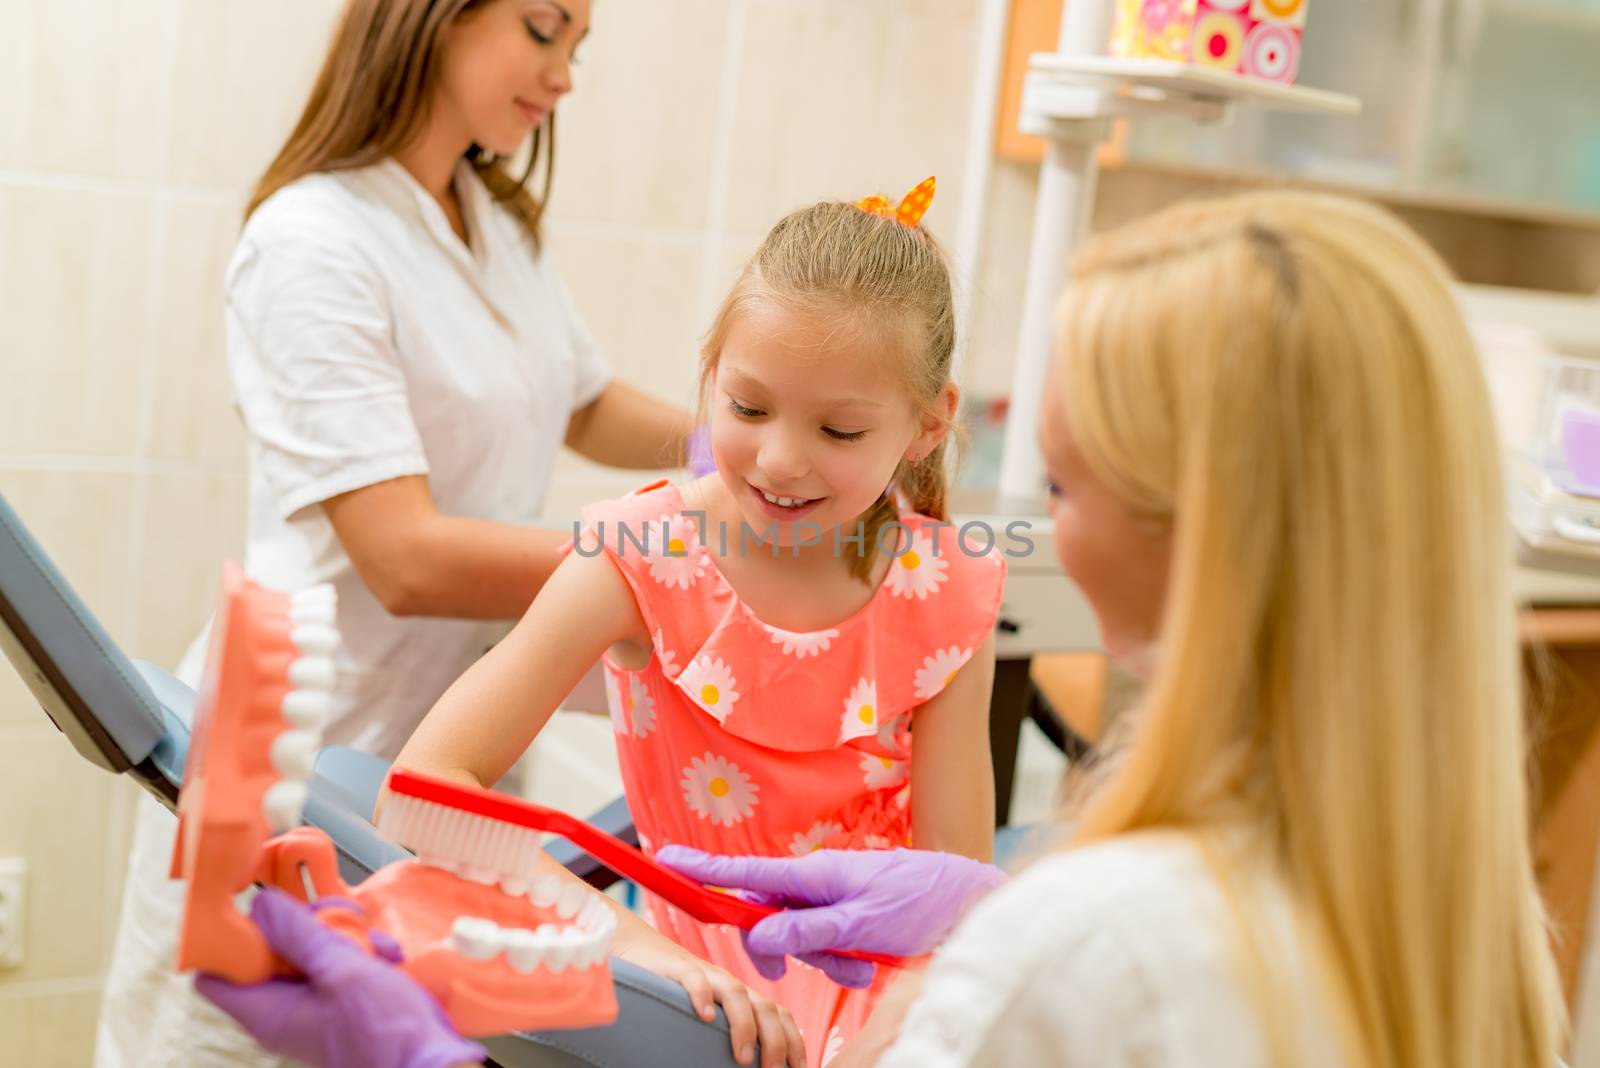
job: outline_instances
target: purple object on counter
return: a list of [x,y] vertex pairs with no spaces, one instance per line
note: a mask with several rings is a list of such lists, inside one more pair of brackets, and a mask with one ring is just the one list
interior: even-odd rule
[[1557,480],[1565,491],[1576,495],[1600,498],[1600,412],[1569,410],[1561,418],[1561,448],[1567,475]]

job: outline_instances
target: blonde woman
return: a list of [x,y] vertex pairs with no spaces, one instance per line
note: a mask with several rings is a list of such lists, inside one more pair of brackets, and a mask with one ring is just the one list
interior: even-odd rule
[[[1042,419],[1058,557],[1095,608],[1108,650],[1146,674],[1147,695],[1086,781],[1065,844],[963,914],[998,878],[986,864],[931,852],[817,853],[800,860],[713,857],[669,846],[657,854],[694,876],[783,899],[793,907],[750,933],[750,950],[765,959],[828,947],[907,952],[933,947],[960,921],[922,978],[902,981],[832,1067],[937,1068],[1014,1065],[1359,1066],[1375,1068],[1545,1068],[1555,1063],[1565,1022],[1531,863],[1501,478],[1485,385],[1438,259],[1391,217],[1355,201],[1306,195],[1267,194],[1177,208],[1094,242],[1079,258],[1061,317],[1059,354]],[[377,963],[338,974],[339,995],[375,1006],[416,998]],[[282,899],[261,902],[286,951],[307,954],[334,940]],[[271,1034],[271,1000],[208,980],[208,992],[258,1034]],[[303,994],[354,1050],[374,1028],[314,983]],[[428,1034],[441,1064],[470,1059],[443,1034]]]

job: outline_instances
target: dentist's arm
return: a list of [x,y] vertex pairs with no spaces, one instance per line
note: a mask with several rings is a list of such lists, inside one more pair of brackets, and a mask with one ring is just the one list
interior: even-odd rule
[[392,479],[333,497],[320,504],[362,581],[391,615],[479,619],[514,619],[520,617],[561,562],[560,549],[571,533],[441,513],[435,503],[426,475]]
[[655,398],[620,381],[613,380],[595,400],[572,415],[564,444],[589,460],[612,467],[635,469],[676,468],[684,463],[693,426],[692,417],[683,409]]
[[[412,475],[370,485],[328,499],[321,504],[361,579],[392,615],[484,619],[519,618],[561,562],[559,548],[568,538],[568,531],[536,528],[441,512],[435,503],[427,476]],[[692,419],[686,411],[655,399],[623,383],[613,381],[597,399],[571,416],[565,443],[591,461],[622,468],[670,468],[698,455],[691,442]],[[698,467],[707,465],[709,453],[702,448]]]

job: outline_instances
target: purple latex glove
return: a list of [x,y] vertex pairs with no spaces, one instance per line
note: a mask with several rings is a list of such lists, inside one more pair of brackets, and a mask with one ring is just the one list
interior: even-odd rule
[[787,955],[819,968],[844,987],[863,987],[871,982],[875,969],[871,963],[834,956],[824,950],[856,950],[913,957],[928,952],[941,943],[971,905],[1008,878],[999,868],[958,855],[911,849],[884,851],[821,850],[799,858],[719,857],[686,847],[666,845],[655,854],[657,861],[707,885],[743,890],[749,898],[787,910],[761,921],[744,934],[745,948],[758,972],[771,980],[783,976]]
[[693,431],[688,441],[689,464],[690,472],[697,477],[702,477],[715,471],[716,467],[711,447],[709,426],[703,424]]
[[310,909],[275,889],[263,889],[253,900],[251,916],[273,950],[306,976],[304,980],[274,979],[244,987],[212,975],[196,976],[196,990],[240,1023],[266,1051],[318,1068],[445,1068],[482,1062],[487,1051],[455,1033],[438,1002],[387,960],[372,956],[319,922]]

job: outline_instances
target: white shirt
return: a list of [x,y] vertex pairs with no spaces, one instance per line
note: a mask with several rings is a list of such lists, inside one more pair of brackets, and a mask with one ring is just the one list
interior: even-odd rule
[[[1263,1034],[1237,964],[1242,953],[1221,892],[1197,848],[1177,835],[1146,835],[1073,850],[1037,863],[978,905],[936,956],[894,1046],[878,1061],[878,1068],[954,1068],[958,1066],[1084,1066],[1088,1068],[1263,1068],[1270,1063]],[[1288,892],[1280,880],[1262,877],[1250,892],[1262,905],[1250,920],[1272,953],[1277,978],[1300,991],[1300,1017],[1291,1024],[1306,1066],[1336,1066],[1331,1018],[1315,996],[1290,920]]]
[[[503,623],[391,616],[362,583],[319,503],[338,494],[401,476],[425,474],[440,512],[528,525],[538,517],[572,412],[600,396],[610,373],[565,289],[519,223],[494,200],[465,161],[454,176],[471,248],[454,233],[441,207],[399,163],[390,160],[361,170],[308,176],[284,187],[259,207],[244,229],[227,273],[227,346],[236,402],[248,432],[249,499],[245,572],[268,587],[292,590],[327,581],[339,595],[336,706],[325,740],[392,757],[439,695],[506,629]],[[202,634],[179,673],[197,677],[205,642]]]

